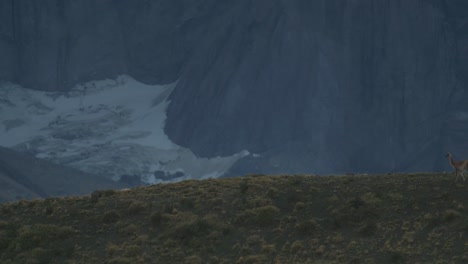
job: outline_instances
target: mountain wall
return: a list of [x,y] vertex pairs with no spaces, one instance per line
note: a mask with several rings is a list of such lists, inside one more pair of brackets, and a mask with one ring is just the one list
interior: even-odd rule
[[245,149],[262,155],[258,158],[245,158],[232,168],[230,174],[254,173],[301,173],[377,172],[448,169],[442,155],[445,150],[451,150],[460,156],[468,154],[465,142],[468,128],[465,90],[468,82],[468,2],[461,0],[386,0],[382,1],[362,0],[243,0],[153,1],[0,0],[0,72],[0,78],[41,90],[65,91],[77,83],[110,77],[125,73],[146,83],[167,83],[179,80],[170,98],[166,132],[175,143],[189,148],[200,156],[228,155]]

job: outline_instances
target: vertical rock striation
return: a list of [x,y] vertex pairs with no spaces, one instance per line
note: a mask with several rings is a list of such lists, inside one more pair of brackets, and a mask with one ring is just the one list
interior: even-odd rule
[[[225,34],[214,35],[214,28],[202,38],[206,50],[197,50],[194,56],[198,56],[186,69],[172,98],[167,125],[168,134],[179,144],[188,146],[201,155],[222,155],[246,149],[264,154],[261,169],[269,168],[267,172],[308,172],[387,171],[421,169],[436,169],[434,153],[441,151],[440,137],[444,115],[453,94],[459,93],[455,75],[455,55],[453,33],[447,24],[446,15],[441,8],[425,1],[257,1],[238,9],[227,9],[215,19],[212,25],[226,30]],[[192,109],[188,115],[186,109]]]
[[467,85],[468,29],[468,5],[462,0],[345,0],[245,0],[241,1],[191,0],[172,1],[88,0],[0,0],[0,79],[13,81],[29,87],[45,90],[66,90],[80,82],[111,77],[126,72],[142,82],[165,83],[179,81],[170,99],[166,132],[175,143],[188,147],[201,156],[227,155],[246,149],[263,155],[260,159],[246,158],[233,167],[231,174],[254,172],[275,173],[288,172],[331,173],[356,171],[363,172],[385,172],[407,170],[441,170],[445,161],[438,156],[459,137],[459,132],[468,129],[463,113],[468,110],[463,104]]

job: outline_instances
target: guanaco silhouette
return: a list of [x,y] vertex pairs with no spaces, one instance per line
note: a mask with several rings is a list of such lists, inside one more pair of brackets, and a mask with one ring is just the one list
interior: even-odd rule
[[453,155],[449,152],[445,156],[449,158],[449,161],[450,165],[454,168],[456,177],[455,181],[456,183],[460,174],[461,174],[464,182],[465,180],[464,173],[467,169],[468,171],[468,160],[464,160],[456,161],[453,159]]

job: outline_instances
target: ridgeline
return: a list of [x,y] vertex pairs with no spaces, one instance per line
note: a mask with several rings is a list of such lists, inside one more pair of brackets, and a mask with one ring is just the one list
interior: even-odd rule
[[249,176],[233,178],[205,180],[190,180],[172,184],[161,184],[121,191],[109,190],[97,191],[88,196],[42,199],[0,204],[0,263],[191,263],[439,263],[468,263],[468,251],[468,182],[454,183],[454,173],[419,173],[415,174],[323,176],[302,175],[280,176]]

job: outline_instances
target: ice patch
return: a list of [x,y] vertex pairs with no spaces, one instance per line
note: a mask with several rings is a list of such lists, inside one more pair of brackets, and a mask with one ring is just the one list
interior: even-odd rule
[[[153,183],[191,178],[200,179],[218,177],[231,167],[234,162],[250,153],[245,151],[226,157],[217,157],[209,159],[196,157],[192,152],[171,142],[164,132],[164,126],[166,118],[167,99],[176,84],[160,85],[148,85],[140,83],[128,76],[120,76],[113,80],[94,81],[79,85],[65,93],[53,93],[30,90],[11,83],[0,83],[0,145],[13,148],[20,151],[31,153],[38,157],[88,172],[102,175],[117,180],[123,175],[139,175],[144,182]],[[178,175],[173,173],[179,169]]]

